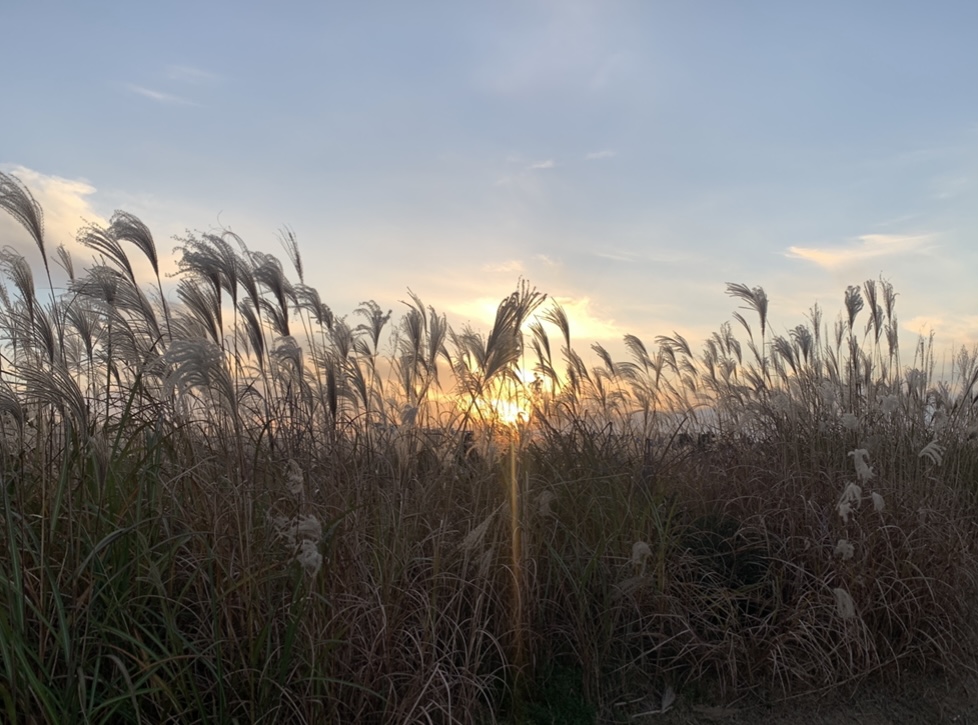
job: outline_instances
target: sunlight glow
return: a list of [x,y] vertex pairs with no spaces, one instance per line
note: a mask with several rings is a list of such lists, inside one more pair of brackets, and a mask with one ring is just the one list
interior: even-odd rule
[[508,427],[517,427],[528,423],[531,415],[530,402],[524,398],[517,399],[513,398],[507,399],[491,397],[478,400],[475,405],[481,415],[483,421],[489,424],[499,423]]
[[489,402],[494,410],[496,418],[501,422],[508,426],[515,426],[529,422],[530,412],[523,404],[523,401],[507,400],[494,400]]

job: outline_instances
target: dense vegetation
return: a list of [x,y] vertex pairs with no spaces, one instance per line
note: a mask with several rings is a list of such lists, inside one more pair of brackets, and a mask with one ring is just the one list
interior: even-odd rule
[[[955,674],[972,665],[976,579],[976,354],[963,349],[939,376],[928,339],[901,360],[894,289],[882,279],[847,288],[840,318],[829,324],[818,307],[783,336],[773,330],[763,289],[727,285],[740,311],[696,353],[680,335],[657,337],[654,349],[628,336],[629,360],[617,361],[595,344],[596,367],[577,353],[562,309],[525,283],[502,302],[490,333],[454,329],[412,293],[398,319],[372,301],[339,318],[307,284],[294,236],[282,235],[297,283],[274,256],[249,250],[233,233],[189,235],[181,241],[174,299],[165,298],[155,243],[142,221],[123,212],[78,234],[96,261],[79,271],[65,248],[47,249],[40,207],[17,178],[0,174],[0,206],[15,217],[40,251],[48,290],[37,288],[30,263],[8,246],[0,255],[0,456],[4,525],[0,543],[0,719],[9,722],[578,722],[629,717],[660,708],[676,692],[694,697],[779,696],[829,689],[874,675],[897,679],[925,667]],[[140,280],[131,252],[148,261],[153,277]]]

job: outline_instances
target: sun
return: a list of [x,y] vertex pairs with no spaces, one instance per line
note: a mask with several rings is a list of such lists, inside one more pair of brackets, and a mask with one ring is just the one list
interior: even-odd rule
[[475,404],[483,421],[489,424],[498,423],[510,428],[518,427],[528,423],[531,416],[529,401],[515,398],[504,398],[486,397],[478,400]]
[[502,423],[508,426],[513,427],[525,424],[529,421],[530,411],[526,406],[515,400],[493,400],[488,402],[494,410],[495,418]]

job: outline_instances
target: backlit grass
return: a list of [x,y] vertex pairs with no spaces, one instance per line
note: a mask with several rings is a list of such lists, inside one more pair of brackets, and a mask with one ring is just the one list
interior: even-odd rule
[[[976,558],[976,353],[963,349],[939,378],[928,339],[901,355],[894,292],[884,279],[847,288],[840,317],[828,323],[819,308],[782,334],[770,323],[764,290],[731,283],[734,317],[696,351],[677,333],[646,343],[628,336],[626,361],[592,345],[597,365],[584,362],[563,310],[525,282],[503,301],[489,333],[455,328],[412,293],[398,315],[368,301],[346,317],[335,314],[305,282],[299,249],[289,232],[283,242],[297,282],[272,255],[251,251],[232,233],[183,239],[173,295],[165,298],[152,233],[124,212],[78,235],[97,260],[83,271],[63,248],[47,249],[40,208],[16,178],[0,174],[0,202],[40,250],[47,290],[22,256],[9,247],[0,254],[0,454],[4,525],[0,546],[0,719],[13,723],[52,722],[583,722],[649,712],[664,692],[777,697],[830,689],[878,676],[896,681],[924,669],[956,674],[973,667]],[[155,276],[139,280],[128,254],[146,256]]]

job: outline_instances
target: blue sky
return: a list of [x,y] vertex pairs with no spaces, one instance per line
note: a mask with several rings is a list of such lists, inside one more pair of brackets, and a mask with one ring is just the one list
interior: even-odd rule
[[[213,2],[66,2],[6,0],[0,7],[6,63],[0,78],[0,169],[20,175],[46,207],[49,245],[67,242],[83,220],[96,221],[120,207],[141,216],[154,230],[161,253],[170,252],[182,230],[230,227],[256,249],[279,253],[278,230],[288,223],[297,234],[311,283],[339,315],[369,298],[397,310],[409,287],[456,322],[485,328],[494,305],[523,277],[567,306],[580,348],[597,339],[612,348],[625,332],[647,341],[676,330],[699,342],[738,307],[724,292],[726,281],[764,286],[771,299],[771,325],[777,332],[796,325],[815,300],[834,318],[847,285],[882,276],[895,283],[906,348],[921,330],[933,328],[944,345],[978,343],[978,93],[978,4],[971,2],[539,2]],[[31,253],[24,233],[2,218],[0,240]]]

